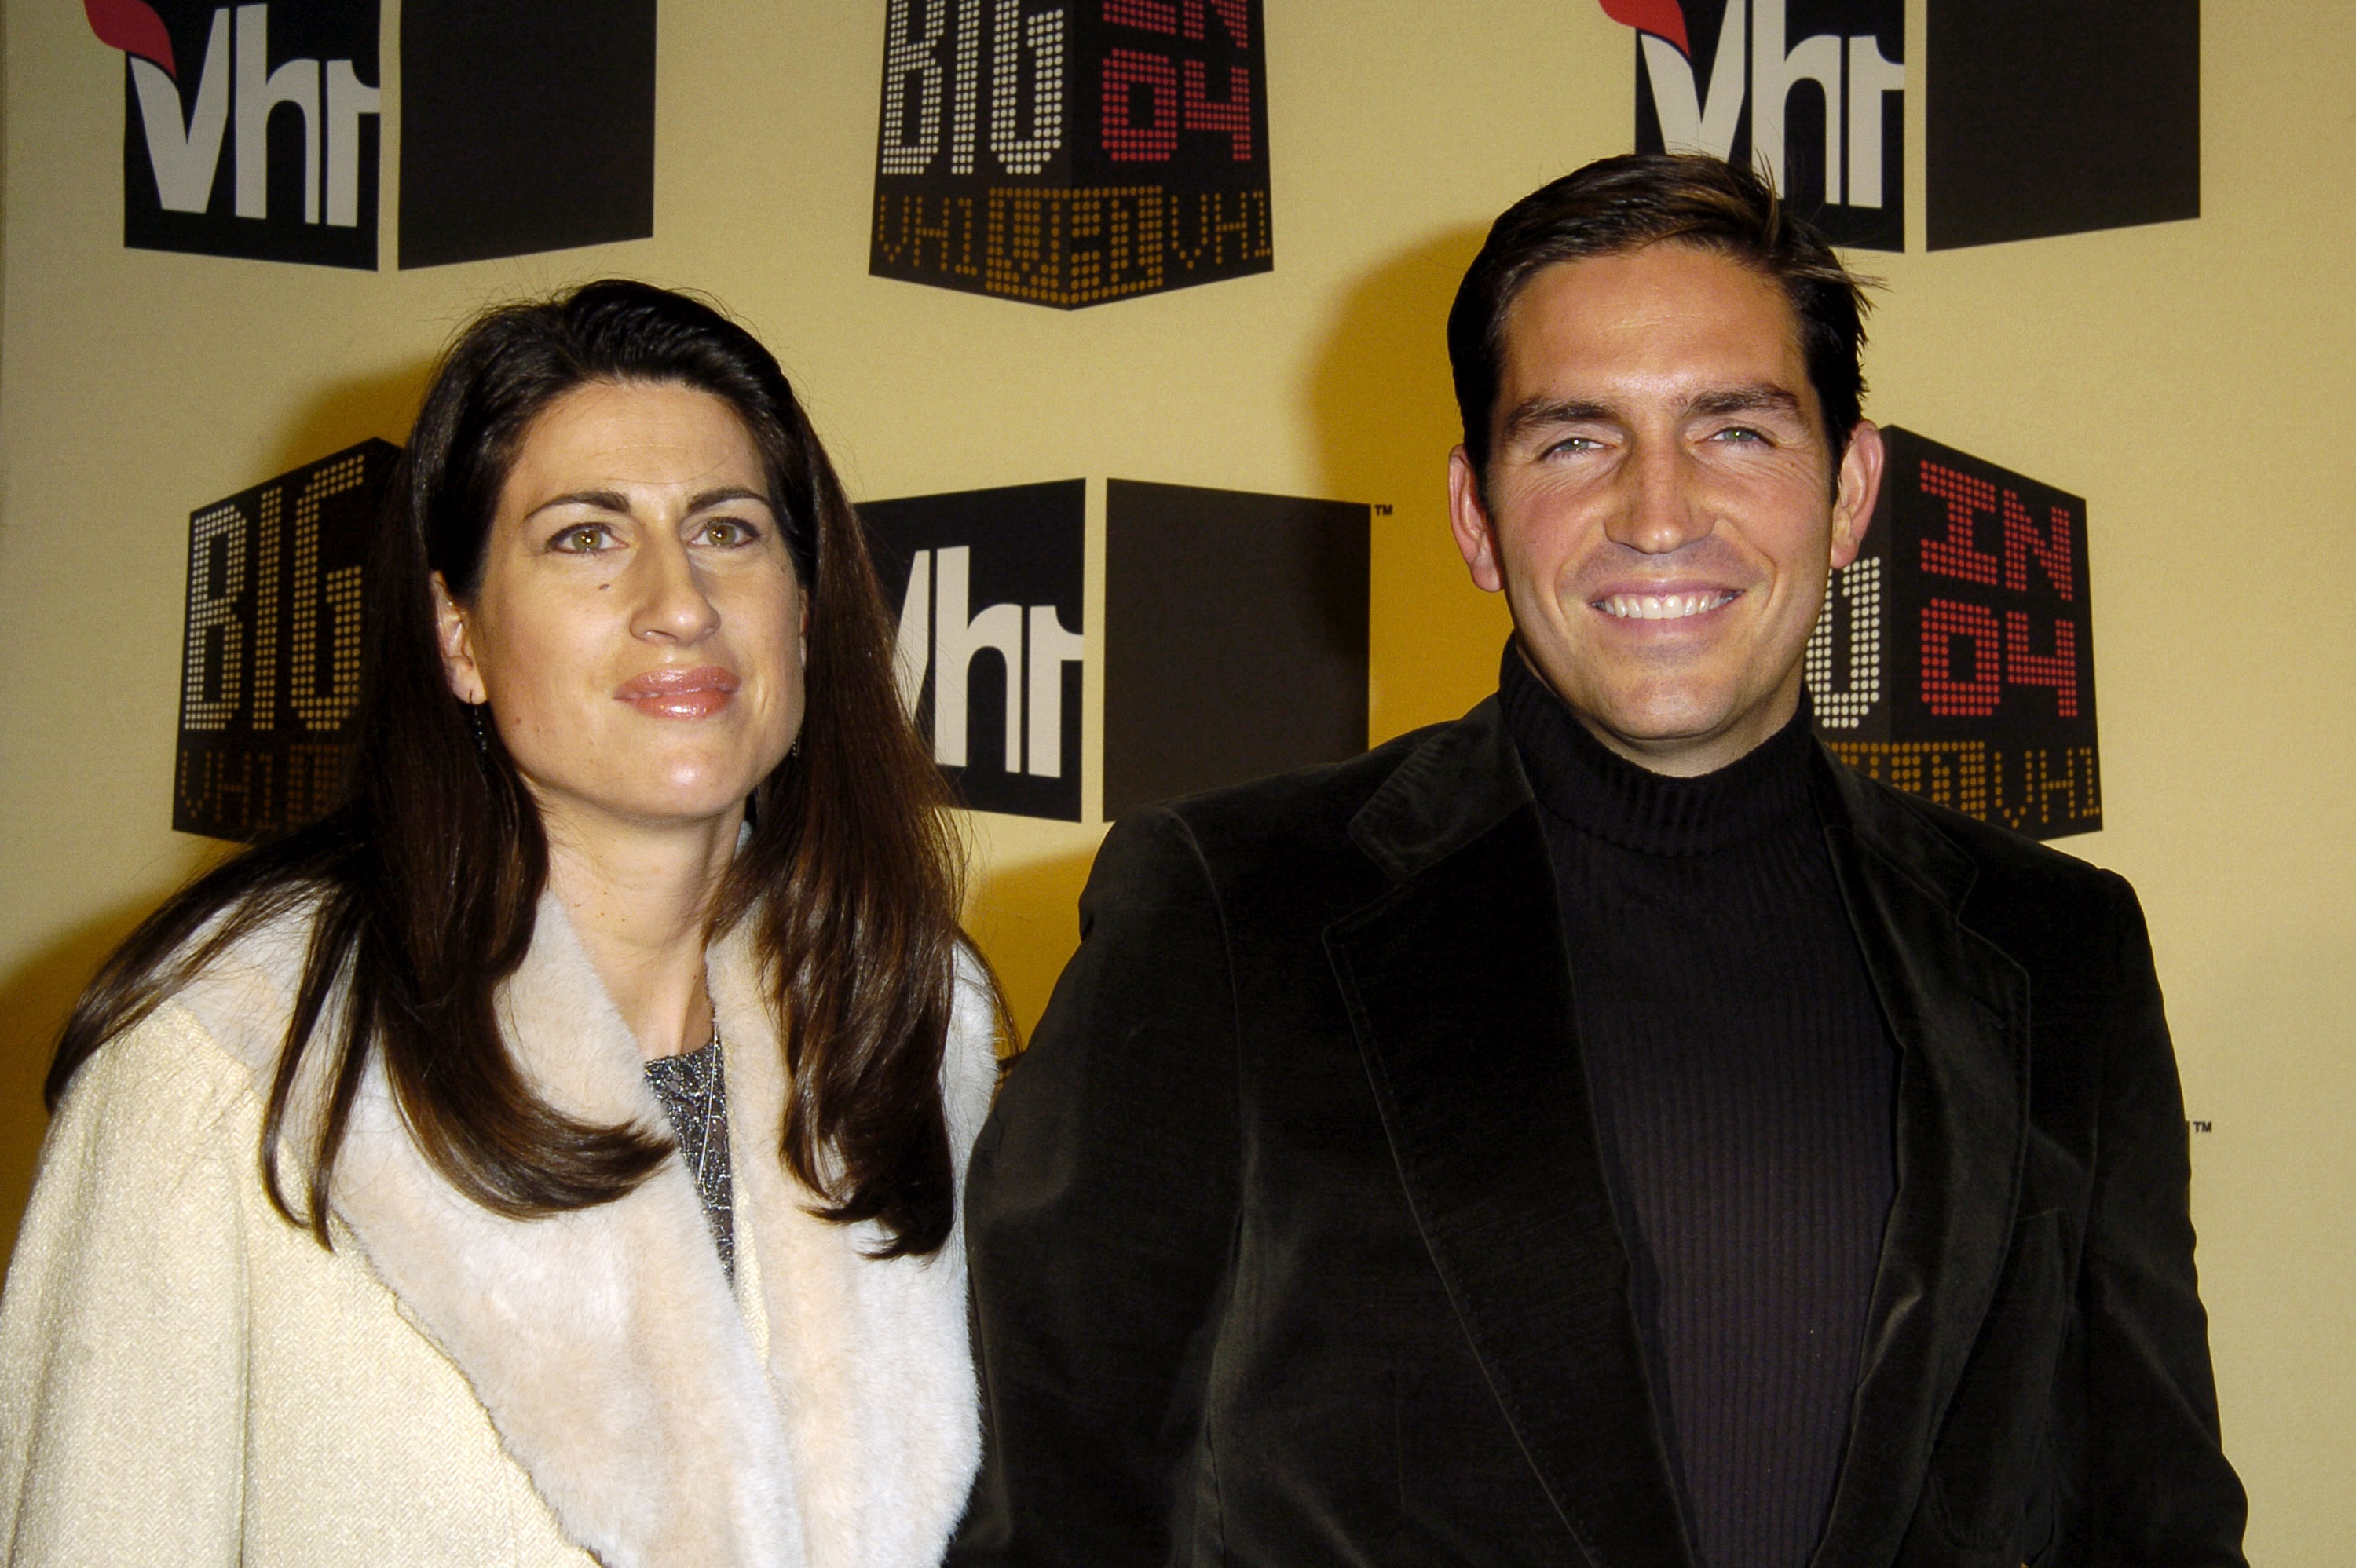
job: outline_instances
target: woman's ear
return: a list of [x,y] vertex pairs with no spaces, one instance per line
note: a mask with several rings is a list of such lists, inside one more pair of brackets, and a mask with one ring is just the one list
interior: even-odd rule
[[473,706],[487,701],[487,691],[471,646],[471,628],[466,610],[456,603],[448,591],[443,574],[434,571],[430,579],[435,615],[437,640],[450,689],[461,701]]

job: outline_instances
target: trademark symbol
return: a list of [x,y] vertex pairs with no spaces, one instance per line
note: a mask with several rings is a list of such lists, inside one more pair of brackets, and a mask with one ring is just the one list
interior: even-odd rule
[[1393,507],[1391,504],[1384,503],[1375,503],[1372,507],[1373,515],[1385,517],[1393,516]]
[[2212,1130],[2212,1123],[2209,1120],[2187,1119],[2188,1131],[2192,1134],[2210,1134]]

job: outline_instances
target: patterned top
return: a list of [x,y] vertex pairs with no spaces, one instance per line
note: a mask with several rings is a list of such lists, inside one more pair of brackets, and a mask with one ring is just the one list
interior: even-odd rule
[[722,1042],[716,1028],[711,1041],[695,1051],[647,1061],[645,1073],[678,1139],[681,1159],[695,1182],[720,1260],[732,1285],[734,1276],[733,1201],[725,1082]]

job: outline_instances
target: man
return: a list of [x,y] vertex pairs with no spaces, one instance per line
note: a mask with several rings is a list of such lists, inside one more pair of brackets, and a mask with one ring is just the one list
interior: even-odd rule
[[989,1451],[954,1561],[1028,1564],[1575,1563],[1735,1568],[2241,1563],[2242,1490],[2222,1455],[2193,1258],[2180,1097],[2139,911],[2119,878],[1860,779],[1813,741],[1801,663],[1831,567],[1852,560],[1876,499],[1883,447],[1859,412],[1860,293],[1834,254],[1749,174],[1700,158],[1625,157],[1590,165],[1505,213],[1461,289],[1448,331],[1465,433],[1449,465],[1453,530],[1477,583],[1506,594],[1516,628],[1494,699],[1347,763],[1194,798],[1125,819],[1106,840],[1083,901],[1084,940],[975,1154],[968,1213]]

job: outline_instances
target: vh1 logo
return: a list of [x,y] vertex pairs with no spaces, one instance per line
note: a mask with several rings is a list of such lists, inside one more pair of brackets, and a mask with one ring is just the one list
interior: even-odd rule
[[885,596],[900,604],[895,664],[903,702],[932,741],[935,760],[967,805],[980,810],[1071,820],[1081,818],[1081,679],[1087,650],[1082,627],[1086,512],[1085,482],[1071,481],[866,503],[859,509]]
[[1901,429],[1886,428],[1890,460],[1880,497],[1857,560],[1836,572],[1804,660],[1818,733],[1845,762],[1895,786],[2040,839],[2102,827],[2084,501]]
[[[270,0],[221,5],[210,0],[84,0],[93,33],[126,57],[123,187],[124,245],[132,248],[368,269],[378,267],[382,115],[379,0]],[[652,234],[654,0],[404,0],[401,9],[400,266],[423,266],[645,237]]]
[[[962,800],[973,809],[1078,821],[1292,767],[1343,760],[1365,749],[1371,508],[1362,505],[1110,479],[1100,488],[1105,624],[1094,652],[1083,615],[1092,485],[1079,480],[865,503],[860,509],[884,593],[899,604],[896,661],[903,700]],[[1083,784],[1087,674],[1102,657],[1101,799]]]
[[2192,218],[2199,215],[2199,0],[1928,0],[1928,74],[1909,69],[1903,0],[1600,0],[1605,14],[1637,31],[1635,144],[1639,151],[1698,151],[1752,165],[1839,245],[1886,251],[1905,249],[1903,95],[1917,84],[1925,91],[1925,234],[1933,250]]
[[887,0],[871,273],[1068,309],[1270,270],[1272,266],[1265,59],[1261,0]]
[[330,809],[340,794],[351,742],[346,728],[359,692],[365,564],[398,448],[373,439],[198,510],[190,518],[187,594],[173,826],[181,831],[248,841],[299,826]]

